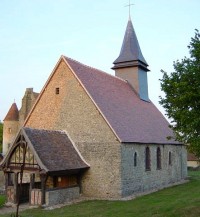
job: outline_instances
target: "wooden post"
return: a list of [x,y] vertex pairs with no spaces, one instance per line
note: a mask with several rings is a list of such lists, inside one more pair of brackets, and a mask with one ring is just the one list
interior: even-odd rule
[[7,192],[8,182],[8,173],[4,171],[5,183],[5,189]]
[[17,204],[18,202],[19,197],[18,184],[18,174],[20,173],[16,172],[18,173],[14,173],[14,203]]
[[35,174],[30,174],[30,183],[29,196],[29,203],[31,206],[31,194],[33,187],[34,189],[35,181]]
[[42,173],[40,174],[41,184],[41,192],[42,190],[41,195],[42,193],[41,198],[42,196],[41,200],[41,204],[44,205],[45,204],[45,200],[46,186],[47,174],[46,173]]
[[35,183],[35,174],[30,174],[30,189],[31,191],[34,187]]
[[8,202],[8,174],[5,170],[4,172],[5,182],[5,190],[6,198],[6,202]]
[[81,195],[82,191],[82,180],[83,172],[82,174],[81,170],[77,176],[77,183],[79,187],[79,192]]

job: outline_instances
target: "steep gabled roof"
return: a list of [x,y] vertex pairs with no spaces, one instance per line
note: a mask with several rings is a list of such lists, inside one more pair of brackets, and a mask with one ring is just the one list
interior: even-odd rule
[[123,42],[120,53],[118,58],[113,62],[115,66],[114,65],[113,69],[126,67],[133,66],[139,66],[143,68],[147,71],[149,71],[147,68],[148,65],[141,51],[137,37],[135,32],[133,26],[131,19],[129,19],[128,22],[125,33],[124,37]]
[[19,119],[19,113],[16,103],[13,103],[8,112],[5,118],[4,117],[4,121],[18,121]]
[[[121,79],[94,68],[85,65],[68,57],[61,56],[53,71],[48,79],[39,96],[36,102],[25,121],[24,127],[29,119],[29,118],[36,107],[46,87],[49,83],[54,75],[61,61],[64,60],[95,105],[109,126],[120,142],[133,143],[166,144],[180,144],[179,142],[175,141],[173,131],[168,127],[169,123],[152,102],[147,102],[140,99],[127,81]],[[169,141],[168,137],[172,137]]]
[[[75,146],[64,131],[44,130],[40,129],[36,129],[24,127],[21,130],[18,135],[23,135],[29,147],[32,151],[40,168],[46,172],[59,172],[63,171],[68,172],[77,171],[77,170],[89,168],[89,166],[78,151]],[[12,152],[15,148],[15,141],[8,153],[5,157],[2,163],[1,167],[3,167],[10,157]]]
[[176,141],[174,139],[168,140],[167,137],[174,137],[172,130],[168,127],[169,123],[167,121],[161,113],[155,106],[152,102],[146,102],[140,99],[126,81],[110,75],[101,71],[85,65],[78,62],[67,57],[64,58],[89,95],[115,134],[121,142],[144,143],[169,144],[180,144]]

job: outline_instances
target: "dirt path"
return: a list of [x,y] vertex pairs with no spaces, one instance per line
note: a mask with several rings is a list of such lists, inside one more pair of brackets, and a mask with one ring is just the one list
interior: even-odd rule
[[[0,208],[0,216],[4,214],[11,213],[15,213],[16,211],[16,206],[12,206],[6,205],[4,207]],[[27,203],[23,204],[22,203],[19,207],[19,211],[23,211],[24,210],[29,209],[29,204]]]

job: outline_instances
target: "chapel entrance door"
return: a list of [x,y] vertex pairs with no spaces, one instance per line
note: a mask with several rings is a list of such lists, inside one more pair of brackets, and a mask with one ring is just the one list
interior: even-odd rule
[[19,201],[21,203],[28,202],[29,200],[29,195],[30,187],[30,183],[22,183],[21,188],[20,190],[20,185],[18,185],[18,188],[20,192],[20,196]]

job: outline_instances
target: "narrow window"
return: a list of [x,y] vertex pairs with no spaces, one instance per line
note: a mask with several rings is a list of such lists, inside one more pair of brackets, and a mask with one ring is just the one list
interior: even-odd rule
[[157,169],[161,169],[161,152],[159,146],[157,149]]
[[134,167],[138,166],[137,165],[137,153],[135,151],[134,156]]
[[172,155],[170,151],[169,154],[169,165],[172,165]]
[[8,132],[11,133],[12,133],[12,129],[10,128],[8,128]]
[[56,94],[59,94],[59,88],[56,88],[55,91]]
[[145,152],[145,169],[147,170],[151,170],[150,159],[150,151],[149,147],[146,147]]

